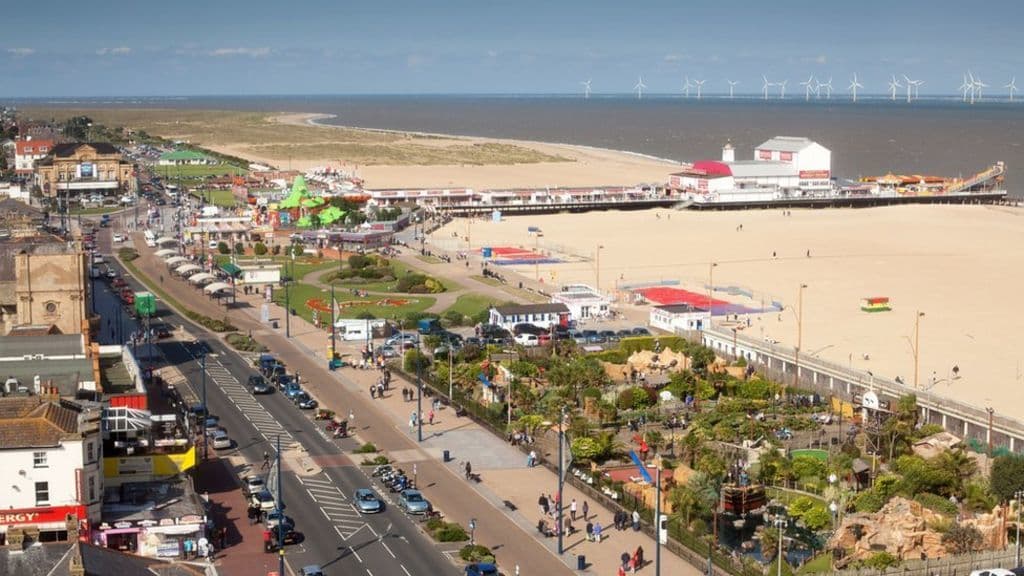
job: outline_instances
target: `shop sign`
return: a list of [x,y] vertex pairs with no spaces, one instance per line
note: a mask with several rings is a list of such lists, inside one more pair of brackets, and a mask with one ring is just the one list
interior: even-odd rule
[[173,543],[167,543],[159,545],[156,552],[158,557],[176,557],[180,554],[179,545],[175,542]]
[[0,510],[0,525],[38,524],[60,522],[66,522],[67,515],[71,514],[83,520],[87,517],[84,506],[59,506],[53,507],[26,509],[14,509]]
[[830,178],[830,170],[803,170],[799,172],[799,178],[802,180],[826,180]]
[[113,526],[118,529],[125,529],[133,527],[133,523],[129,521],[122,521],[120,522],[116,522]]
[[153,520],[141,520],[136,522],[136,526],[137,525],[141,527],[148,527],[157,525],[157,522]]
[[159,521],[159,525],[162,526],[171,526],[175,525],[175,522],[173,518],[164,518]]
[[203,522],[203,517],[199,515],[187,515],[180,518],[179,524],[197,524]]

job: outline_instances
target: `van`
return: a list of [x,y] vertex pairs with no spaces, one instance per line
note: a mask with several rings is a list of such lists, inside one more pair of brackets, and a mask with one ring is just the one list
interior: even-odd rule
[[443,331],[441,324],[437,318],[425,318],[418,321],[418,331],[420,334],[427,335]]

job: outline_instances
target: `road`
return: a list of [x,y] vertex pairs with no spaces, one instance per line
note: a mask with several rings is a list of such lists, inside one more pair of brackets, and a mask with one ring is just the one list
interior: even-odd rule
[[[209,350],[206,359],[206,394],[210,411],[217,415],[237,445],[235,450],[251,463],[261,462],[265,451],[273,453],[275,440],[280,435],[285,454],[296,452],[299,445],[307,452],[309,459],[320,464],[320,471],[312,476],[285,471],[282,478],[286,513],[296,520],[296,529],[305,536],[303,543],[287,549],[288,563],[295,568],[315,563],[324,567],[326,575],[365,573],[369,575],[457,574],[456,568],[445,557],[441,548],[419,530],[416,520],[404,514],[393,504],[393,497],[373,486],[389,503],[381,514],[363,517],[353,509],[350,500],[354,489],[373,485],[358,465],[344,454],[357,447],[353,439],[337,440],[325,438],[308,413],[300,411],[281,394],[252,396],[243,385],[254,371],[247,360],[226,346],[214,336],[186,323],[174,312],[159,303],[158,317],[172,326],[186,325],[190,333],[202,339],[202,345],[193,344],[191,339],[163,341],[157,345],[169,366],[176,366],[201,396],[202,368],[197,357],[201,349]],[[123,311],[119,298],[112,292],[108,281],[97,279],[94,305],[104,319],[99,336],[101,343],[118,343],[137,328],[136,322]],[[102,229],[97,240],[99,251],[111,252],[110,229]],[[133,289],[145,289],[138,282],[125,276]],[[109,266],[125,274],[115,262],[108,262]]]

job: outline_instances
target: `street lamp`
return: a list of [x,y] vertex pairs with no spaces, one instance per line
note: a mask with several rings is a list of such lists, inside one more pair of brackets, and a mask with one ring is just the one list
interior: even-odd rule
[[985,408],[989,416],[988,420],[987,443],[988,445],[987,450],[987,454],[990,459],[993,453],[993,434],[994,412],[994,408],[990,407]]
[[278,521],[279,574],[284,574],[285,565],[284,529],[285,519],[283,511],[285,507],[283,500],[283,494],[281,456],[280,434],[276,436],[277,476],[277,502],[276,502]]
[[798,386],[799,380],[799,356],[802,345],[803,294],[804,289],[809,286],[806,284],[800,284],[798,294],[798,310],[797,314],[798,326],[797,344],[794,353],[794,370],[793,385],[795,389]]
[[1015,497],[1017,510],[1016,531],[1016,549],[1015,556],[1016,562],[1015,566],[1021,566],[1021,560],[1021,500],[1024,495],[1024,490],[1017,490],[1015,493]]
[[595,289],[600,293],[600,251],[605,247],[599,244],[596,249],[596,282]]
[[206,424],[208,417],[208,412],[206,388],[206,358],[205,349],[202,349],[200,358],[201,370],[203,417],[202,429],[203,433],[203,459],[205,462],[208,458],[207,428]]
[[924,312],[918,311],[915,316],[915,325],[914,338],[915,338],[913,350],[914,354],[914,388],[916,391],[919,387],[919,337],[920,319],[925,316]]
[[[422,402],[423,390],[421,374],[422,358],[422,350],[418,340],[417,344],[416,367],[417,404],[416,425],[417,423],[417,439],[419,443],[423,443],[422,414]],[[451,344],[449,344],[448,349],[449,357],[451,354]]]
[[712,309],[713,289],[713,270],[719,265],[715,262],[709,262],[708,283],[708,288],[707,305],[709,313],[710,313]]
[[778,530],[778,542],[779,546],[778,551],[778,561],[777,576],[782,576],[783,548],[784,532],[787,522],[787,518],[783,515],[779,513],[774,520],[774,524]]

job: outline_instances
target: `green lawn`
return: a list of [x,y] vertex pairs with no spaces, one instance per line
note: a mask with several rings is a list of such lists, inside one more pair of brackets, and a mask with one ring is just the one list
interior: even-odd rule
[[460,313],[464,316],[475,317],[482,312],[490,307],[491,304],[499,304],[489,297],[483,295],[472,293],[468,293],[459,296],[454,304],[448,308],[445,312],[452,311],[456,311]]
[[231,190],[201,190],[190,194],[194,197],[204,199],[207,203],[222,207],[233,207],[238,204]]
[[[357,282],[350,280],[345,282],[335,281],[334,284],[341,289],[347,289],[349,288],[381,293],[392,293],[396,291],[397,281],[393,281],[385,282],[377,280],[369,280],[365,282]],[[390,260],[390,264],[396,275],[396,277],[400,277],[410,272],[431,275],[423,270],[411,267],[403,263],[396,260]],[[436,278],[443,283],[447,291],[457,290],[462,287],[451,280]]]
[[70,215],[95,215],[111,213],[121,210],[122,206],[104,206],[100,207],[94,207],[82,209],[74,209],[70,211]]
[[[391,319],[396,317],[400,318],[411,312],[425,311],[437,301],[433,297],[419,295],[408,298],[409,303],[401,306],[379,305],[375,303],[385,297],[372,294],[365,298],[355,298],[350,294],[336,290],[336,297],[340,305],[347,301],[358,300],[366,303],[360,305],[348,306],[341,309],[340,316],[346,318],[354,318],[366,312],[373,314],[375,318]],[[305,304],[312,299],[321,299],[325,304],[330,305],[330,290],[308,284],[298,283],[290,286],[287,292],[282,288],[275,288],[274,301],[282,305],[286,304],[286,299],[290,301],[290,307],[295,309],[298,315],[311,322],[312,310]],[[321,315],[322,322],[329,321],[330,312],[326,312]]]
[[797,571],[797,575],[803,575],[827,572],[832,571],[830,554],[822,553],[808,561]]
[[216,165],[154,166],[155,172],[169,181],[179,178],[186,179],[199,179],[213,176],[234,175],[243,175],[247,173],[246,169],[229,164],[218,164]]
[[[321,259],[311,256],[298,257],[293,262],[290,257],[282,256],[272,256],[268,254],[258,258],[262,262],[270,261],[285,265],[281,274],[300,280],[304,279],[306,275],[322,270],[331,269],[336,269],[338,261],[325,258]],[[216,264],[221,265],[231,260],[230,255],[219,255],[215,257]],[[249,262],[254,262],[256,258],[251,256],[239,257],[237,263],[242,264]]]

